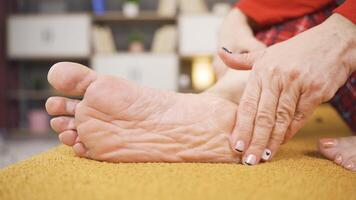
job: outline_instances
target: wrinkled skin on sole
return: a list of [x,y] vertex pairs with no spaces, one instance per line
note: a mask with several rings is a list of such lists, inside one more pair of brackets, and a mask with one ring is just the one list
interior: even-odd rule
[[152,89],[136,85],[126,80],[110,76],[100,75],[82,65],[71,63],[58,63],[51,68],[48,77],[49,82],[58,90],[67,95],[83,95],[83,99],[79,101],[61,97],[52,97],[47,100],[46,107],[49,114],[58,116],[51,121],[52,128],[60,134],[59,138],[63,143],[73,147],[75,153],[79,156],[101,161],[116,162],[227,162],[238,163],[240,159],[229,146],[229,137],[234,125],[237,105],[216,95],[208,94],[183,94]]

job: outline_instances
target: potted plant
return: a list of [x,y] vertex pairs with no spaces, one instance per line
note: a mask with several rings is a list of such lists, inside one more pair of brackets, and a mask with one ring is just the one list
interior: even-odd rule
[[144,50],[144,38],[143,34],[137,31],[131,33],[128,38],[129,48],[129,52],[137,53],[139,52],[143,52]]
[[129,17],[136,17],[139,13],[139,6],[140,0],[125,0],[124,4],[123,5],[123,12],[124,16]]

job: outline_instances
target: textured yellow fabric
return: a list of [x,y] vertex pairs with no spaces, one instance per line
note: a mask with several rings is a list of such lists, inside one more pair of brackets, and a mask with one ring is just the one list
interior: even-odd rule
[[216,199],[228,200],[233,199],[322,199],[356,199],[356,173],[350,172],[323,158],[316,150],[316,141],[319,136],[344,136],[348,131],[343,123],[337,118],[335,112],[326,107],[319,109],[307,127],[302,130],[296,137],[283,147],[273,161],[253,167],[234,164],[166,164],[162,163],[132,164],[115,164],[100,162],[74,157],[70,148],[62,146],[49,151],[4,169],[0,170],[0,200],[25,199],[33,200],[48,199],[74,199],[78,200],[101,199],[147,199],[151,200],[164,199],[199,199],[203,200]]

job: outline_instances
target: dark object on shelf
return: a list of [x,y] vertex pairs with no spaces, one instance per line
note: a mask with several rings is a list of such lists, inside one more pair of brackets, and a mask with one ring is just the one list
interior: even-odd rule
[[144,50],[144,37],[142,33],[138,32],[134,32],[130,34],[129,37],[128,42],[129,40],[129,51],[134,53],[143,52]]
[[148,22],[167,23],[175,23],[177,17],[173,16],[161,16],[159,15],[155,12],[147,11],[143,11],[137,16],[133,18],[126,17],[122,12],[114,11],[108,11],[104,13],[106,14],[100,15],[95,15],[94,17],[94,21],[97,22],[103,23],[108,22],[112,23],[119,22],[131,22],[129,23],[137,22]]
[[98,15],[100,15],[104,14],[106,10],[105,9],[105,0],[92,0],[92,8],[94,13]]

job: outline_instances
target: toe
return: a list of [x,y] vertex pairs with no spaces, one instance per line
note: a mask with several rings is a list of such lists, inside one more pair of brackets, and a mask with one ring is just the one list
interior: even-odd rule
[[69,146],[73,146],[75,143],[76,139],[78,136],[76,131],[72,130],[67,130],[69,131],[65,131],[60,134],[59,133],[59,137],[58,135],[60,141],[64,144]]
[[61,62],[52,66],[48,73],[48,80],[51,85],[58,90],[68,95],[83,95],[87,87],[95,80],[97,76],[95,72],[84,66],[76,63],[65,62]]
[[352,171],[356,171],[356,146],[354,147],[350,148],[344,148],[341,154],[340,155],[342,158],[341,162],[337,163],[343,166],[345,168]]
[[324,156],[330,160],[334,160],[336,156],[339,152],[338,145],[338,140],[333,138],[322,138],[324,139],[320,139],[318,145],[319,152],[324,155]]
[[325,138],[320,140],[318,145],[319,149],[320,152],[327,158],[334,161],[337,164],[342,166],[347,169],[352,171],[356,171],[356,136],[351,136],[353,137],[333,138]]
[[86,157],[87,153],[87,149],[85,147],[83,143],[80,142],[76,143],[73,147],[73,149],[76,155],[80,157]]
[[52,129],[58,133],[60,133],[69,130],[74,130],[76,129],[74,119],[73,117],[55,117],[57,118],[53,118],[50,122]]
[[76,106],[80,101],[79,100],[71,99],[63,97],[52,97],[48,98],[45,105],[47,112],[51,115],[69,115],[73,116],[75,114],[75,110]]
[[356,171],[356,156],[353,156],[353,157],[349,159],[349,160],[345,162],[343,166],[347,169],[352,171]]

